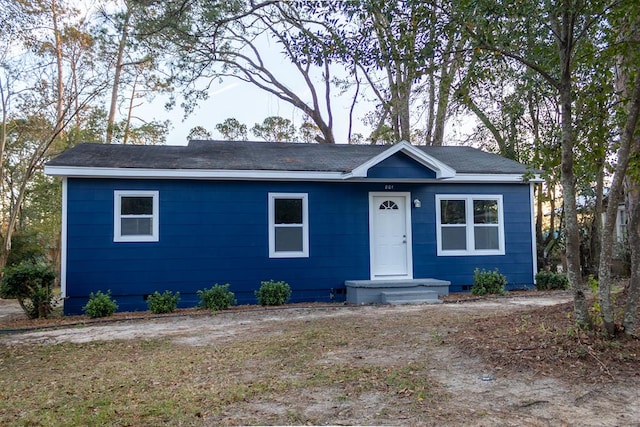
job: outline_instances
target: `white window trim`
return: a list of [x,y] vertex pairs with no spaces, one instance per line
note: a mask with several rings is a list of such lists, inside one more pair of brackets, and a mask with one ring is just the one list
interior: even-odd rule
[[[450,194],[435,195],[437,242],[437,256],[472,256],[495,255],[505,255],[503,195],[492,195],[476,194],[470,195]],[[465,200],[466,230],[466,236],[467,250],[442,250],[441,201],[442,200]],[[498,204],[498,239],[499,249],[479,250],[474,249],[475,245],[474,236],[473,209],[473,200],[496,200]]]
[[[159,242],[159,191],[148,191],[126,190],[114,190],[114,242]],[[121,203],[122,197],[152,197],[153,201],[152,224],[152,235],[121,235],[121,221],[122,217],[121,212]]]
[[[309,232],[308,209],[308,193],[268,193],[268,218],[269,258],[309,258]],[[302,199],[302,205],[302,251],[285,251],[277,252],[275,249],[275,199]]]

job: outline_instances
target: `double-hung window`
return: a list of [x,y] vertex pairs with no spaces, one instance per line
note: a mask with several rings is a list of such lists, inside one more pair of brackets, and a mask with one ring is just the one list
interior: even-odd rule
[[268,198],[269,232],[269,256],[272,258],[286,258],[309,257],[308,216],[308,195],[305,193],[269,193]]
[[159,240],[159,210],[158,191],[114,191],[114,242],[155,242]]
[[436,195],[437,234],[437,251],[439,256],[454,255],[505,255],[503,205],[501,195]]

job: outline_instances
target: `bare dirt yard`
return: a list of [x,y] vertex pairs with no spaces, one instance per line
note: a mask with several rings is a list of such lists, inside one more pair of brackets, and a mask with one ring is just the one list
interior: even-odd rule
[[444,304],[391,306],[293,305],[277,308],[243,307],[214,314],[186,309],[168,316],[152,316],[148,313],[121,313],[106,321],[93,321],[82,316],[37,322],[23,320],[14,302],[0,301],[0,425],[432,425],[629,426],[640,425],[640,339],[607,340],[574,328],[569,292],[532,292],[497,298],[468,299],[451,295]]

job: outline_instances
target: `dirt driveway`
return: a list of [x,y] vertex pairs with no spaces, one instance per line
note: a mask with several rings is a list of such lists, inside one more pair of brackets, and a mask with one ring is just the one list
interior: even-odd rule
[[428,359],[430,375],[445,389],[449,397],[440,404],[438,417],[426,419],[410,412],[405,417],[385,419],[379,417],[381,408],[389,404],[373,393],[337,404],[327,397],[331,390],[325,389],[310,390],[293,402],[282,398],[266,402],[252,399],[229,407],[223,418],[211,419],[206,424],[253,424],[256,418],[246,418],[248,414],[262,414],[261,420],[279,419],[274,414],[291,411],[292,406],[310,419],[332,424],[460,425],[585,425],[640,425],[640,382],[637,378],[623,384],[593,384],[586,380],[578,383],[528,370],[521,371],[490,366],[466,354],[448,340],[448,336],[455,333],[460,319],[481,318],[528,311],[540,307],[564,303],[571,298],[565,294],[538,297],[508,298],[436,305],[371,306],[338,306],[302,307],[222,312],[215,316],[179,316],[147,320],[130,320],[84,326],[0,335],[0,344],[7,346],[38,345],[55,345],[67,342],[82,343],[98,341],[164,338],[177,345],[203,347],[283,334],[293,322],[306,322],[310,325],[323,319],[338,320],[345,324],[376,325],[383,324],[408,325],[401,320],[410,318],[412,323],[423,322],[416,331],[402,331],[409,337],[414,337],[405,344],[395,341],[391,335],[385,338],[393,345],[329,350],[319,356],[319,363],[337,364],[356,361],[377,366],[405,364]]

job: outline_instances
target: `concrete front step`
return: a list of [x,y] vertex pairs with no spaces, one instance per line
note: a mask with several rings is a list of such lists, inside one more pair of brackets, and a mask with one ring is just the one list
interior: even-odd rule
[[381,302],[385,304],[417,304],[424,303],[435,304],[442,303],[442,301],[438,299],[438,293],[435,291],[384,291],[380,293]]
[[[382,303],[382,293],[395,294],[411,292],[419,292],[410,296],[415,300],[402,303],[410,303],[437,302],[439,295],[448,295],[450,282],[431,278],[425,278],[423,279],[389,280],[349,280],[345,281],[345,285],[347,294],[347,302],[355,304]],[[396,300],[399,299],[389,296],[388,300]],[[421,294],[425,292],[430,292],[436,294]]]

